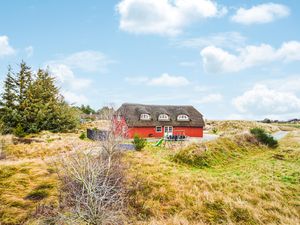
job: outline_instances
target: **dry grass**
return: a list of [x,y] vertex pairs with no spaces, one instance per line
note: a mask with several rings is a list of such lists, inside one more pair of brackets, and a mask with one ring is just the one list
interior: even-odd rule
[[106,130],[109,129],[110,122],[108,121],[110,120],[97,120],[95,121],[90,122],[86,123],[83,123],[80,128],[82,130],[86,130],[88,128],[93,128],[102,129]]
[[0,138],[5,140],[5,159],[0,160],[0,224],[21,224],[30,219],[35,217],[43,211],[51,211],[52,208],[57,208],[58,203],[57,182],[57,178],[53,168],[49,167],[49,160],[53,156],[57,156],[71,151],[73,146],[87,146],[91,144],[89,141],[83,141],[79,139],[79,135],[74,133],[62,134],[55,134],[48,132],[44,132],[39,134],[27,137],[40,142],[33,142],[29,144],[18,143],[14,143],[12,136],[3,136]]
[[33,142],[29,144],[20,143],[16,143],[12,140],[13,136],[4,137],[7,143],[5,152],[6,152],[6,160],[26,159],[24,158],[30,159],[39,158],[43,159],[46,157],[54,156],[58,154],[66,153],[71,151],[73,146],[81,146],[90,145],[90,142],[86,140],[79,140],[79,134],[69,133],[62,134],[58,134],[47,132],[42,133],[29,138],[38,140],[38,142]]
[[[127,152],[124,161],[129,164],[127,176],[131,196],[130,200],[131,210],[130,218],[132,224],[172,225],[207,224],[300,224],[300,134],[300,130],[294,130],[282,140],[278,149],[272,150],[253,144],[248,144],[242,149],[227,138],[205,144],[207,149],[222,149],[220,155],[216,154],[208,167],[200,167],[183,163],[173,162],[172,157],[176,153],[173,149],[156,148],[149,146],[141,152]],[[79,134],[58,134],[44,133],[36,137],[44,141],[39,143],[23,144],[14,145],[15,149],[9,150],[8,159],[19,160],[19,161],[0,160],[0,225],[27,224],[39,224],[38,215],[42,209],[57,208],[58,200],[56,173],[40,158],[59,154],[70,150],[72,145],[90,145],[90,141],[83,141],[79,139]],[[244,130],[243,126],[237,128],[234,121],[230,133],[235,134],[239,129]],[[230,123],[226,123],[225,129],[230,129]],[[279,128],[270,127],[270,131],[275,131]],[[1,163],[5,161],[13,163]]]
[[214,120],[208,120],[210,121],[206,121],[206,125],[205,129],[209,132],[212,133],[216,133],[220,135],[233,135],[238,134],[244,131],[248,131],[253,128],[262,128],[268,132],[271,133],[281,130],[278,127],[278,126],[270,124],[262,123],[254,121],[249,121],[229,120],[220,121]]
[[[300,137],[300,133],[295,132],[283,140],[279,149],[273,150],[260,147],[250,148],[246,151],[236,151],[239,156],[231,160],[226,160],[226,150],[224,156],[217,159],[224,162],[219,164],[212,163],[210,167],[200,168],[188,165],[176,163],[169,159],[174,153],[169,150],[150,148],[142,152],[135,152],[127,154],[127,161],[131,166],[128,177],[132,192],[131,204],[133,213],[132,220],[134,224],[292,224],[300,224],[300,203],[300,164],[299,155],[300,149],[299,142],[293,142]],[[209,148],[228,148],[229,142],[223,146],[221,142],[210,143]],[[284,161],[272,157],[276,154],[284,154]],[[291,155],[298,156],[292,159]],[[288,147],[289,151],[285,152]]]
[[53,207],[57,207],[57,184],[56,177],[51,168],[42,163],[27,163],[8,166],[0,165],[0,224],[21,224],[28,220],[29,218],[34,217],[38,209],[42,206]]

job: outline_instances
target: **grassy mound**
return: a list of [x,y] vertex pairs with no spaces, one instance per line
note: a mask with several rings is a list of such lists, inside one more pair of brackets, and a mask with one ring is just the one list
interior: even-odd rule
[[[129,200],[132,212],[131,219],[133,224],[177,225],[184,224],[300,224],[299,208],[300,202],[300,154],[300,133],[288,135],[281,142],[279,148],[273,149],[247,139],[246,137],[234,139],[222,138],[214,142],[210,142],[205,145],[195,145],[183,150],[178,156],[178,152],[174,153],[172,149],[146,147],[143,152],[127,152],[125,160],[130,166],[127,172],[128,184],[131,196]],[[283,155],[283,160],[274,158],[275,153]],[[174,161],[174,157],[177,153],[177,159],[180,163]]]
[[253,128],[261,128],[265,130],[269,133],[273,133],[274,132],[279,131],[279,127],[271,124],[267,124],[254,121],[250,121],[232,120],[225,120],[221,121],[215,120],[208,120],[210,121],[206,121],[206,124],[205,129],[209,131],[211,133],[215,133],[221,135],[234,135],[239,134],[244,131],[248,131]]
[[231,138],[226,137],[215,140],[210,142],[199,144],[198,145],[194,144],[178,151],[173,155],[171,156],[171,160],[178,163],[182,163],[188,165],[201,168],[206,167],[210,167],[214,165],[222,165],[233,162],[235,160],[242,158],[247,152],[252,151],[261,150],[265,147],[259,145],[259,143],[256,138],[248,134],[244,134]]

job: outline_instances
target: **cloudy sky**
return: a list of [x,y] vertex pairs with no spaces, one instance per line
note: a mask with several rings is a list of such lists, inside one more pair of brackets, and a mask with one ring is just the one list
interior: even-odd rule
[[34,69],[49,67],[67,101],[76,104],[89,104],[96,109],[106,104],[113,103],[117,106],[125,102],[153,104],[176,104],[195,105],[208,119],[262,119],[266,117],[277,119],[300,117],[300,2],[295,0],[276,1],[242,0],[238,1],[230,0],[115,0],[104,1],[94,0],[54,0],[50,1],[28,0],[24,1],[3,0],[0,6],[0,81],[4,79],[9,64],[16,68],[23,58]]

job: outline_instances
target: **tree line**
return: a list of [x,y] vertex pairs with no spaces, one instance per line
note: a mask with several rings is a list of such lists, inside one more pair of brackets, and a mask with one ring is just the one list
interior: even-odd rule
[[18,136],[23,136],[30,133],[36,133],[44,130],[48,130],[54,132],[63,132],[74,129],[79,124],[78,110],[68,105],[61,94],[59,93],[59,89],[55,84],[55,79],[50,74],[48,70],[39,69],[35,72],[23,61],[22,61],[17,72],[15,72],[9,65],[7,74],[4,83],[4,89],[1,95],[0,106],[0,115],[1,129],[3,134],[14,134]]

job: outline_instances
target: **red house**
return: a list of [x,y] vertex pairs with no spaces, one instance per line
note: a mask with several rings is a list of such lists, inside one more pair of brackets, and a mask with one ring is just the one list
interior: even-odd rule
[[131,104],[125,103],[117,110],[115,120],[121,126],[124,131],[125,127],[127,130],[127,136],[132,139],[135,134],[137,134],[142,137],[148,138],[149,137],[154,137],[158,138],[163,137],[167,135],[182,135],[190,137],[203,137],[203,132],[204,122],[202,114],[198,111],[192,106],[184,106],[162,105],[153,105]]

